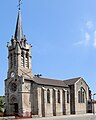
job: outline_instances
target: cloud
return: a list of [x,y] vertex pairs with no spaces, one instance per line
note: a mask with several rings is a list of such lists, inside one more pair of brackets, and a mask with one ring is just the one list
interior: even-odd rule
[[96,32],[95,23],[92,22],[92,21],[88,21],[84,24],[86,25],[82,25],[85,26],[81,28],[83,29],[80,29],[81,33],[81,39],[82,37],[81,41],[77,41],[74,45],[78,45],[87,46],[92,46],[90,47],[94,46],[92,47],[96,48]]
[[75,43],[74,45],[81,45],[88,46],[90,42],[90,34],[87,32],[85,32],[84,35],[84,39]]
[[96,49],[96,29],[94,32],[94,41],[93,45]]
[[84,41],[79,41],[74,44],[75,45],[80,45],[84,44]]
[[87,32],[85,32],[85,38],[84,43],[87,47],[89,45],[90,41],[90,34]]
[[87,21],[86,24],[87,29],[93,29],[94,25],[92,21]]

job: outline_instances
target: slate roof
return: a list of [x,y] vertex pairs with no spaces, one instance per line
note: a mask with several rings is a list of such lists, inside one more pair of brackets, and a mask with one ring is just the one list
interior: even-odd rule
[[21,41],[22,38],[24,38],[23,29],[21,17],[20,13],[20,9],[18,12],[18,14],[17,21],[15,33],[14,38],[17,40]]
[[64,83],[68,85],[72,85],[82,77],[78,77],[76,78],[69,79],[67,80],[63,80]]
[[32,80],[33,81],[37,83],[38,84],[45,85],[54,86],[63,87],[67,87],[69,86],[65,84],[62,80],[58,80],[46,78],[36,77],[34,76]]
[[64,87],[69,87],[69,85],[72,85],[82,77],[79,77],[65,80],[58,80],[54,79],[44,78],[34,76],[32,79],[25,78],[27,79],[24,80],[31,80],[40,85],[46,85],[51,86]]

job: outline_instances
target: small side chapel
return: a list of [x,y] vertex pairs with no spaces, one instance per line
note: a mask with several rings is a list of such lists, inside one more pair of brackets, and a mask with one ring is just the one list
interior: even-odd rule
[[91,98],[90,97],[90,91],[89,87],[83,78],[81,77],[74,78],[66,80],[58,80],[46,78],[43,78],[39,76],[34,76],[32,73],[31,61],[32,61],[31,51],[32,45],[27,43],[26,37],[23,32],[22,22],[21,17],[20,10],[19,8],[17,19],[16,28],[14,36],[12,36],[11,41],[7,44],[8,52],[8,69],[7,78],[5,81],[5,102],[6,114],[8,115],[12,115],[17,114],[20,116],[28,116],[32,115],[40,117],[53,116],[71,114],[84,114],[88,112],[88,102]]

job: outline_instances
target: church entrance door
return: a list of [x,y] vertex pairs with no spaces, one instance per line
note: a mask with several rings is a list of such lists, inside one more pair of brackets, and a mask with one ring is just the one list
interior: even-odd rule
[[14,103],[14,110],[16,111],[14,111],[17,116],[18,114],[18,103]]
[[17,115],[18,113],[18,104],[17,99],[13,96],[11,96],[10,101],[11,113],[13,116],[14,114]]

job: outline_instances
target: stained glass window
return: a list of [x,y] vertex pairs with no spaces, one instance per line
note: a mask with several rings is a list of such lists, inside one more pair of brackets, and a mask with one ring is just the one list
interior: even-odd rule
[[81,87],[78,92],[78,103],[84,103],[85,101],[85,90]]

